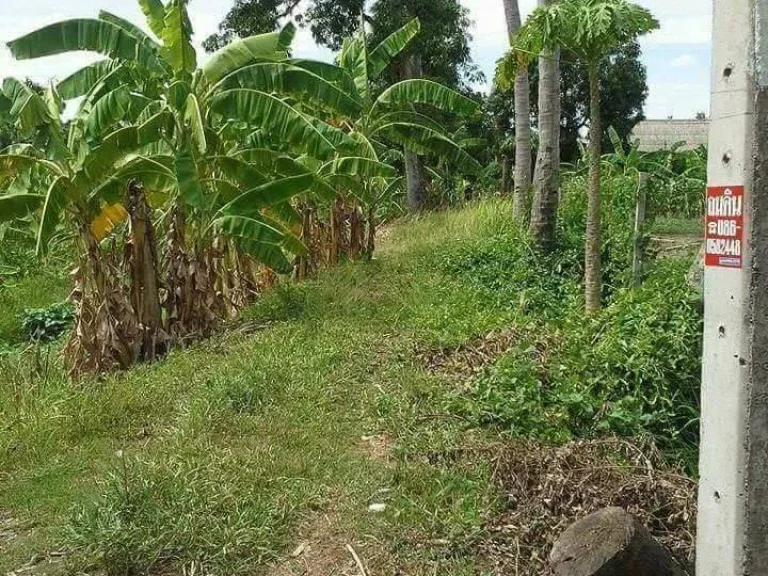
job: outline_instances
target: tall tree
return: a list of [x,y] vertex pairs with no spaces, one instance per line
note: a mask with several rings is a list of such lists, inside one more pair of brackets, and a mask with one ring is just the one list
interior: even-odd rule
[[[530,100],[530,81],[525,57],[521,57],[521,61],[517,68],[514,87],[515,125],[515,168],[513,206],[513,215],[517,221],[521,221],[525,218],[526,198],[531,185],[532,175],[531,127]],[[518,0],[503,0],[510,43],[514,45],[515,38],[522,24]]]
[[[637,123],[645,118],[643,110],[648,93],[646,66],[641,62],[641,50],[638,43],[633,42],[622,46],[608,57],[602,60],[599,65],[601,114],[603,127],[603,143],[608,142],[608,128],[613,127],[619,135],[624,145],[628,145],[631,133]],[[585,129],[589,128],[590,106],[589,80],[586,63],[572,58],[565,50],[561,65],[561,162],[573,163],[581,157],[580,145]],[[538,113],[538,71],[534,68],[531,73],[533,110],[534,118]],[[603,153],[610,151],[612,147],[603,145]]]
[[[471,62],[469,29],[471,25],[468,11],[459,0],[376,0],[372,2],[361,0],[312,0],[306,3],[293,0],[237,0],[235,6],[222,23],[219,34],[208,39],[205,47],[215,49],[233,38],[264,31],[255,27],[274,26],[282,18],[292,16],[302,25],[309,26],[317,43],[338,50],[344,39],[359,30],[361,16],[369,28],[371,45],[376,45],[415,18],[421,20],[422,32],[399,57],[387,72],[390,83],[408,79],[429,78],[452,87],[459,87],[478,76]],[[425,197],[425,179],[422,159],[413,151],[405,150],[409,205],[412,209],[420,207]]]
[[585,267],[586,313],[591,314],[600,309],[602,288],[601,249],[601,168],[602,136],[599,65],[621,46],[634,41],[641,36],[657,28],[659,23],[647,9],[624,0],[563,0],[556,4],[537,8],[519,35],[522,49],[553,49],[566,48],[569,54],[585,63],[587,67],[590,89],[590,140],[589,144],[590,170],[588,197]]
[[[560,154],[560,47],[544,45],[540,53],[538,65],[539,77],[538,102],[539,120],[539,146],[536,165],[534,192],[531,214],[531,229],[534,240],[544,250],[551,250],[554,245],[557,215]],[[540,10],[554,5],[557,0],[539,0]]]
[[[462,84],[467,71],[471,69],[468,10],[457,0],[435,0],[428,2],[409,0],[377,0],[372,7],[373,41],[380,41],[412,19],[417,17],[422,23],[422,32],[401,56],[392,70],[390,81],[414,79],[425,77],[437,80],[455,88]],[[426,183],[422,158],[413,150],[406,148],[404,152],[406,172],[408,206],[412,211],[421,208],[426,198]]]

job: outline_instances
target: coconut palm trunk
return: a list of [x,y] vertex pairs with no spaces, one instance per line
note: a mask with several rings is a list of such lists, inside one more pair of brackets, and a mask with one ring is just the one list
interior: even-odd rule
[[586,313],[592,314],[599,310],[601,302],[602,283],[601,278],[601,159],[602,140],[601,112],[598,65],[595,61],[589,64],[590,101],[589,178],[587,220],[586,238],[585,271]]
[[[530,190],[532,178],[531,124],[530,115],[530,83],[527,66],[521,64],[516,72],[514,96],[515,112],[515,167],[513,205],[513,215],[518,222],[523,221],[525,217],[528,195]],[[519,30],[522,22],[519,7],[518,0],[503,0],[508,32],[511,43]],[[504,187],[505,193],[508,188]]]
[[[531,231],[535,242],[546,251],[550,251],[554,246],[558,200],[558,174],[560,158],[559,142],[560,122],[560,57],[559,50],[548,48],[542,51],[539,60],[539,148],[537,158],[533,201],[531,213]],[[556,0],[539,0],[539,6],[547,6],[553,4]]]
[[[407,183],[407,202],[410,210],[417,210],[422,207],[425,199],[425,186],[424,171],[422,161],[418,154],[407,149],[404,150],[405,161],[405,168]],[[417,79],[423,77],[423,68],[421,55],[416,54],[410,54],[406,57],[403,69],[403,79]]]

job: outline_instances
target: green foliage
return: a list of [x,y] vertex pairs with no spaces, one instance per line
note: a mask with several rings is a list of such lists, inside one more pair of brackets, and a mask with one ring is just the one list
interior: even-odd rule
[[50,342],[56,340],[69,329],[71,328],[74,318],[74,313],[73,306],[68,302],[57,303],[45,308],[37,309],[26,309],[21,319],[21,324],[22,328],[32,342]]
[[528,19],[518,34],[514,48],[528,54],[538,54],[546,48],[560,48],[574,55],[585,63],[594,65],[621,46],[634,41],[639,37],[658,28],[659,24],[649,10],[626,0],[565,0],[551,5],[537,8]]
[[[291,16],[302,25],[309,27],[318,43],[337,51],[341,49],[346,39],[354,35],[361,29],[361,16],[372,28],[370,46],[381,45],[381,53],[373,52],[373,76],[377,77],[383,71],[384,61],[380,56],[387,51],[387,40],[401,40],[391,37],[418,17],[421,23],[421,32],[412,47],[413,52],[422,55],[425,75],[453,87],[478,79],[478,71],[472,64],[469,44],[471,23],[468,10],[457,0],[408,1],[396,0],[377,0],[364,12],[367,4],[361,0],[313,0],[304,4],[293,0],[237,0],[220,25],[220,32],[207,39],[204,44],[208,51],[218,50],[239,37],[245,37],[276,29],[283,19]],[[390,72],[390,79],[398,78],[402,60],[391,53],[387,59],[395,58],[395,66]]]
[[[638,181],[636,176],[628,175],[618,175],[602,179],[601,186],[602,218],[602,247],[601,251],[604,295],[608,296],[621,286],[626,286],[630,277],[634,238],[634,223]],[[584,240],[586,232],[586,216],[588,176],[579,174],[563,178],[560,211],[558,223],[558,240],[560,244],[561,264],[562,268],[571,270],[579,276],[583,273],[584,251]]]
[[513,312],[518,328],[515,345],[473,382],[469,393],[459,393],[445,405],[450,410],[458,410],[478,424],[503,429],[506,433],[552,441],[606,434],[634,437],[649,435],[674,458],[680,458],[693,468],[698,438],[698,422],[702,317],[697,296],[685,279],[691,263],[687,259],[658,261],[641,289],[621,288],[614,293],[605,310],[591,320],[585,320],[581,310],[580,278],[567,269],[553,266],[560,254],[545,262],[529,248],[527,240],[512,232],[453,250],[444,261],[444,272],[494,302],[499,309]]
[[[403,550],[416,534],[439,534],[462,542],[481,533],[498,497],[486,452],[499,446],[499,431],[556,440],[611,432],[664,434],[674,423],[681,432],[664,445],[673,457],[692,429],[684,400],[695,391],[699,313],[680,281],[685,265],[672,261],[663,263],[640,291],[618,290],[604,315],[585,323],[580,312],[581,289],[576,271],[558,267],[566,258],[542,261],[513,229],[510,202],[490,200],[455,209],[415,215],[390,227],[373,262],[344,265],[303,284],[281,283],[248,311],[243,324],[204,343],[173,351],[165,361],[73,386],[55,363],[46,379],[37,374],[35,351],[0,354],[0,508],[15,518],[35,520],[40,528],[4,543],[0,569],[5,574],[50,549],[68,552],[66,572],[144,573],[251,574],[296,548],[295,532],[327,513],[344,533],[369,534],[391,549]],[[435,346],[450,350],[495,330],[512,330],[514,349],[459,384],[428,371],[414,350]],[[67,282],[29,277],[0,295],[0,331],[10,308],[16,326],[23,307],[40,307],[66,296]],[[458,564],[440,562],[446,576],[480,574],[483,561],[467,556]],[[385,458],[370,458],[361,437],[385,435],[394,446]],[[429,573],[434,567],[433,550],[410,551],[408,559]],[[372,497],[389,505],[383,514],[367,513]]]
[[[3,281],[8,283],[0,285],[0,343],[11,345],[27,343],[32,335],[27,329],[22,327],[22,320],[27,309],[38,309],[49,310],[67,297],[71,289],[68,281],[63,275],[46,270],[40,270],[40,264],[34,260],[34,252],[27,248],[26,255],[26,264],[18,270],[22,273],[16,278],[10,279],[6,277]],[[32,271],[26,268],[34,262],[36,270]],[[60,262],[56,262],[56,266],[67,265]]]
[[[638,43],[632,42],[621,47],[602,60],[599,65],[601,114],[605,152],[611,150],[611,141],[607,132],[610,127],[614,128],[625,146],[629,143],[631,133],[636,124],[645,119],[643,108],[648,94],[647,71],[642,61],[642,52]],[[589,108],[590,104],[589,85],[586,63],[570,58],[566,53],[561,60],[561,160],[567,163],[575,162],[581,155],[579,144],[583,130],[589,126]],[[532,114],[538,117],[538,66],[530,66]]]
[[[288,479],[274,483],[266,478],[247,480],[242,472],[248,461],[222,452],[202,466],[192,453],[147,461],[121,456],[118,470],[110,475],[104,483],[99,506],[86,506],[75,515],[68,539],[78,552],[84,565],[90,562],[106,566],[108,574],[148,573],[166,567],[196,566],[204,570],[235,574],[249,573],[276,557],[266,551],[273,548],[275,542],[285,541],[284,520],[292,511],[295,499],[305,495],[297,489],[291,499],[278,502],[273,499],[274,491],[289,483]],[[243,409],[244,405],[234,404],[234,408]]]

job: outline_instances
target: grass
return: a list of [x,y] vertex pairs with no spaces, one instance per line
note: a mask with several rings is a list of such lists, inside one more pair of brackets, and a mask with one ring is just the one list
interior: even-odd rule
[[[511,226],[510,206],[503,202],[486,202],[460,210],[415,217],[392,228],[373,263],[347,264],[303,285],[281,284],[244,315],[249,330],[235,330],[185,350],[176,351],[163,362],[97,381],[71,384],[47,365],[45,348],[0,358],[0,512],[36,527],[1,545],[0,574],[14,570],[34,555],[64,548],[70,552],[63,571],[129,574],[202,571],[232,575],[260,573],[297,544],[297,531],[321,514],[333,516],[340,532],[365,550],[371,573],[431,574],[439,564],[441,575],[480,574],[482,560],[460,545],[437,557],[426,541],[471,542],[501,503],[487,459],[459,460],[443,457],[461,447],[497,443],[501,428],[474,422],[467,401],[484,413],[486,404],[455,393],[444,377],[427,372],[415,353],[418,347],[449,348],[510,325],[532,334],[531,299],[520,297],[519,287],[489,288],[495,268],[479,280],[460,268],[464,256],[474,254],[478,247],[506,249],[498,239]],[[534,295],[536,272],[521,275],[507,257],[500,266]],[[369,439],[381,435],[393,446],[391,459],[371,454]],[[383,514],[372,514],[367,508],[372,502],[388,504]],[[489,377],[507,369],[508,358]],[[564,292],[577,306],[579,295]],[[448,264],[460,266],[450,274]]]
[[18,280],[12,280],[6,286],[0,285],[0,336],[0,350],[5,346],[10,346],[24,342],[27,338],[22,328],[22,316],[26,310],[43,308],[66,299],[70,290],[69,281],[62,276],[50,273],[28,275]]
[[655,220],[650,230],[651,234],[690,236],[696,236],[703,237],[704,233],[704,225],[701,219],[697,218],[692,219],[669,217],[662,217]]

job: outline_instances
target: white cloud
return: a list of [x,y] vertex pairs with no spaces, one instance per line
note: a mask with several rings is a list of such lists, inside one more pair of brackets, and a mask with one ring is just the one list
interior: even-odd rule
[[683,54],[674,59],[670,62],[670,66],[674,68],[682,68],[691,67],[697,64],[697,60],[693,55],[689,54]]
[[[59,0],[52,11],[51,0],[0,0],[0,44],[39,27],[61,19],[82,16],[93,17],[103,8],[137,23],[145,22],[136,0]],[[636,0],[655,14],[661,23],[661,29],[643,40],[643,45],[706,45],[710,43],[712,11],[711,2],[704,0]],[[461,0],[469,8],[475,24],[473,31],[473,57],[491,74],[494,62],[509,48],[502,0]],[[31,78],[39,82],[46,82],[52,78],[63,78],[85,64],[98,58],[88,54],[71,54],[16,63],[4,47],[0,47],[0,78],[11,75]],[[696,86],[697,94],[688,94],[681,84],[669,91],[669,86],[651,84],[648,116],[659,114],[663,117],[678,110],[685,110],[688,115],[696,111],[689,103],[692,99],[700,99],[709,88]],[[197,33],[195,39],[198,45],[210,34],[215,32],[219,23],[232,4],[232,0],[191,0],[190,13]],[[329,60],[332,56],[330,51],[316,46],[307,30],[300,30],[294,47],[296,56]],[[536,5],[536,0],[519,0],[523,17],[527,16]],[[705,65],[699,61],[689,63],[678,59],[677,66],[685,64],[691,68]],[[653,60],[648,66],[670,66],[669,62]]]

